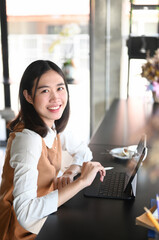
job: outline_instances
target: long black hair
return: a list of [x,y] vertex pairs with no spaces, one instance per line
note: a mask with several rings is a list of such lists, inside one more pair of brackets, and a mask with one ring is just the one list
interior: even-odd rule
[[38,83],[40,79],[43,74],[50,70],[56,71],[63,79],[65,84],[68,96],[68,101],[61,118],[57,120],[55,120],[55,124],[57,133],[62,132],[66,126],[69,118],[70,109],[69,98],[69,94],[67,82],[66,83],[65,77],[61,69],[54,63],[48,60],[38,60],[33,62],[27,67],[22,76],[19,89],[20,109],[19,113],[15,119],[8,124],[8,128],[12,131],[14,131],[15,130],[17,126],[21,126],[21,125],[28,129],[35,131],[43,137],[45,137],[48,131],[48,129],[46,125],[42,119],[40,117],[36,111],[33,105],[28,102],[25,98],[23,94],[23,90],[27,90],[28,94],[32,96],[32,90],[34,85],[34,81],[37,79],[33,98],[33,102],[36,92]]

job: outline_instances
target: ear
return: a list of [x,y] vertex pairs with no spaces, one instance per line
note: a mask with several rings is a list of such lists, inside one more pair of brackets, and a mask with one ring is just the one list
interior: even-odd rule
[[30,102],[28,103],[33,104],[32,96],[28,94],[28,92],[29,91],[25,90],[24,89],[23,94],[27,102]]

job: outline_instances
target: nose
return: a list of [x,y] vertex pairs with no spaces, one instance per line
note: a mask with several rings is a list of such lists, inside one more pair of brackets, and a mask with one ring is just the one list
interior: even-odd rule
[[58,99],[58,92],[54,91],[52,91],[50,95],[50,101]]

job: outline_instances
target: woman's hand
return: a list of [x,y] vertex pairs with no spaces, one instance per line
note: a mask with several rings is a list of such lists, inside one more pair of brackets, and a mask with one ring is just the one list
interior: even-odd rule
[[64,187],[70,183],[73,182],[74,178],[77,174],[81,172],[81,167],[77,165],[71,165],[63,174],[63,175],[55,180],[54,185],[55,189],[60,189]]
[[[98,162],[85,162],[83,164],[80,177],[73,181],[73,179],[69,181],[67,177],[68,177],[69,171],[67,170],[62,177],[58,179],[57,189],[58,188],[59,189],[58,194],[58,206],[60,206],[64,203],[70,199],[80,191],[84,188],[90,185],[93,181],[98,171],[99,173],[100,171],[100,179],[102,182],[106,173],[104,167]],[[72,171],[72,167],[71,165],[71,169]],[[64,181],[65,176],[66,178]]]
[[[91,185],[98,171],[99,173],[100,171],[100,179],[102,182],[106,173],[104,167],[98,162],[90,162],[92,161],[83,163],[82,169],[81,172],[81,176],[78,178],[81,180],[83,180],[84,187]],[[73,165],[68,169],[66,170],[62,176],[56,179],[54,183],[55,189],[60,189],[64,187],[72,182],[73,182],[74,177],[80,172],[80,166],[74,165]]]
[[106,174],[104,167],[98,162],[87,162],[83,163],[83,168],[82,166],[81,174],[80,178],[84,180],[83,181],[87,187],[88,186],[91,185],[91,184],[93,181],[98,171],[99,173],[100,171],[100,180],[103,181],[104,177]]
[[62,176],[56,179],[55,178],[54,185],[55,190],[56,189],[60,189],[64,187],[73,181],[73,175],[67,174],[63,174]]

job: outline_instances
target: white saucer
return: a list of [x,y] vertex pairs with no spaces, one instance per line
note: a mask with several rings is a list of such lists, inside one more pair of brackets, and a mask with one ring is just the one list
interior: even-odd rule
[[[110,151],[110,154],[114,157],[120,159],[126,159],[124,160],[129,159],[130,159],[135,152],[137,147],[137,145],[130,145],[132,146],[117,148],[115,148]],[[128,155],[124,155],[123,150],[126,148],[127,149],[129,154]]]

